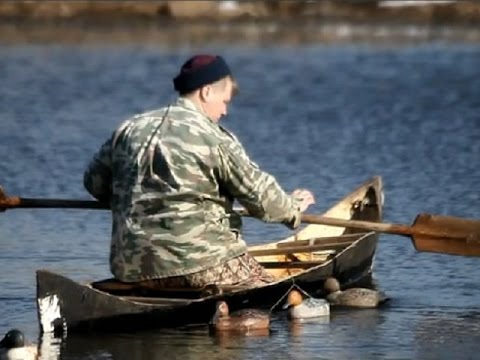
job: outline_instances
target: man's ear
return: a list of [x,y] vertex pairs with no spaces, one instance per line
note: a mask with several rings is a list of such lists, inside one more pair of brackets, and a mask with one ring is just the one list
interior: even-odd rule
[[212,86],[208,85],[206,85],[201,88],[200,89],[200,96],[203,102],[209,102],[213,94],[213,90]]

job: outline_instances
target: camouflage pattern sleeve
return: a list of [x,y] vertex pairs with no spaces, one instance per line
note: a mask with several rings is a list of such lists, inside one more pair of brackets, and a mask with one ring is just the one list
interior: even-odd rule
[[300,212],[298,202],[291,196],[285,193],[274,177],[263,171],[254,163],[250,160],[243,147],[239,142],[232,134],[229,134],[231,141],[223,142],[218,145],[218,153],[220,161],[219,170],[221,182],[220,185],[225,187],[227,191],[243,205],[251,215],[266,222],[281,222],[291,228],[295,228],[299,226],[300,222]]
[[112,182],[111,163],[112,137],[103,144],[98,152],[94,156],[90,162],[88,167],[84,174],[84,186],[90,194],[100,201],[109,202],[112,193],[111,186]]

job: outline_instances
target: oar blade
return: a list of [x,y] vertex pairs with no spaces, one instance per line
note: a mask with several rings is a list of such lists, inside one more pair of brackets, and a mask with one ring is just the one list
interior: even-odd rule
[[466,256],[480,256],[480,221],[469,219],[461,219],[456,217],[425,214],[421,214],[417,216],[413,226],[416,232],[411,237],[416,250],[424,252],[430,252]]

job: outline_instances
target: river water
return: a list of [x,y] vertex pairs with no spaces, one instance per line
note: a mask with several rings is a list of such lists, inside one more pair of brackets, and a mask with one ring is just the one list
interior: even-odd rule
[[[219,46],[200,49],[189,47],[165,48],[148,45],[12,45],[0,47],[0,184],[8,194],[29,197],[88,198],[82,186],[82,173],[90,157],[115,126],[133,113],[156,108],[174,99],[171,78],[185,58],[195,51],[222,53],[231,64],[242,89],[224,123],[241,139],[253,159],[276,177],[287,190],[305,186],[316,194],[317,202],[311,212],[322,212],[370,176],[382,175],[385,188],[385,221],[410,224],[418,213],[425,212],[480,219],[480,45],[429,43],[397,46],[348,45],[270,46]],[[334,311],[329,322],[315,322],[294,326],[281,317],[274,319],[269,337],[214,337],[201,327],[104,336],[67,336],[65,342],[50,344],[44,338],[44,358],[81,359],[271,359],[349,359],[353,358],[384,359],[476,359],[480,350],[480,259],[416,252],[407,237],[381,235],[373,274],[380,288],[392,298],[389,307],[373,310]],[[0,213],[0,335],[14,326],[23,330],[30,341],[39,342],[35,303],[35,269],[47,268],[81,281],[109,277],[108,262],[110,215],[101,211],[24,209]],[[280,225],[266,225],[254,220],[246,220],[245,236],[250,244],[281,238],[290,232]]]

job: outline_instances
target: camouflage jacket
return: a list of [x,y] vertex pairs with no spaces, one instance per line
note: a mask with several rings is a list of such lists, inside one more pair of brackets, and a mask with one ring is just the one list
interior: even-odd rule
[[267,222],[281,222],[293,227],[299,218],[298,204],[295,199],[285,193],[272,176],[262,171],[249,158],[239,141],[229,132],[203,115],[190,100],[181,97],[170,106],[136,116],[124,122],[102,146],[92,159],[84,175],[84,187],[97,199],[109,202],[112,210],[112,234],[110,260],[110,267],[114,276],[121,281],[130,282],[190,274],[218,265],[247,251],[245,243],[240,234],[241,218],[231,207],[236,198],[252,215]]

